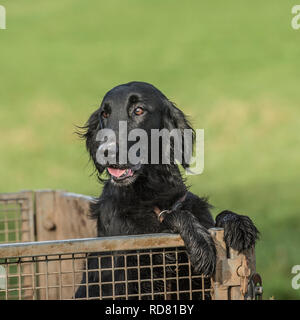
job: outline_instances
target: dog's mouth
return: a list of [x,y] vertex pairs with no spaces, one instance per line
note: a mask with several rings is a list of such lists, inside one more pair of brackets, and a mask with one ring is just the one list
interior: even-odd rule
[[139,173],[140,167],[141,169],[141,164],[138,164],[134,166],[130,168],[129,168],[107,167],[107,170],[111,177],[113,182],[116,184],[123,185],[127,185],[133,183],[136,179]]
[[108,167],[107,169],[110,175],[116,180],[121,180],[125,179],[129,177],[132,177],[134,173],[132,169],[120,169],[112,168]]

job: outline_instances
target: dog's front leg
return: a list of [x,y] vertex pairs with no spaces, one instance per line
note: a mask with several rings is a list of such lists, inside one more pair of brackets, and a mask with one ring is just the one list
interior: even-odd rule
[[175,233],[179,233],[182,238],[184,242],[191,261],[191,263],[195,270],[196,271],[204,275],[210,276],[214,273],[215,269],[216,259],[216,251],[214,243],[208,231],[190,211],[184,210],[178,210],[174,211],[171,211],[161,217],[160,216],[160,221],[166,225],[168,229],[170,229]]
[[242,252],[249,249],[254,246],[259,236],[259,232],[250,218],[246,216],[237,214],[227,210],[220,213],[216,218],[216,227],[220,227],[224,228],[224,240],[227,246],[230,247],[239,252]]

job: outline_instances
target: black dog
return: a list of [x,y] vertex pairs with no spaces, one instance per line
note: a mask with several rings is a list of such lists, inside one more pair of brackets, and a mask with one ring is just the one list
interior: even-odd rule
[[[184,114],[169,101],[164,94],[150,84],[142,82],[131,82],[126,84],[115,87],[106,94],[99,109],[90,116],[82,136],[86,141],[86,146],[95,165],[99,179],[104,185],[102,194],[91,206],[91,216],[97,220],[98,236],[134,235],[167,232],[180,234],[185,244],[192,265],[197,272],[209,276],[214,273],[216,260],[216,253],[214,244],[207,229],[215,226],[224,228],[225,240],[227,246],[241,252],[254,246],[258,236],[258,231],[249,218],[229,211],[224,211],[217,216],[215,223],[209,211],[210,207],[206,200],[189,192],[175,161],[169,164],[148,164],[120,165],[118,161],[114,164],[100,164],[97,160],[97,151],[106,149],[106,154],[113,148],[118,154],[118,143],[104,142],[97,141],[97,134],[100,129],[106,128],[111,129],[117,134],[119,129],[119,121],[127,121],[128,131],[137,128],[144,129],[150,138],[150,129],[180,129],[182,133],[184,129],[192,129]],[[111,275],[107,275],[103,272],[92,271],[88,273],[88,280],[84,273],[82,284],[91,283],[87,294],[85,285],[80,286],[76,293],[75,298],[92,297],[103,297],[111,295],[111,288],[99,292],[99,278],[102,282],[109,281]],[[99,258],[89,259],[87,269],[102,269],[106,262],[99,262]],[[115,265],[122,263],[119,256],[115,258]],[[124,275],[115,275],[118,280],[124,280]],[[108,175],[107,181],[101,176],[104,172]],[[124,288],[120,288],[118,294],[124,294]],[[187,168],[189,163],[183,162],[182,167]],[[160,211],[165,211],[159,217]],[[164,151],[161,143],[160,148]]]

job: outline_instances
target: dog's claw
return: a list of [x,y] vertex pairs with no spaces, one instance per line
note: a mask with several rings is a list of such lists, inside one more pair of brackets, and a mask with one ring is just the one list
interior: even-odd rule
[[246,216],[236,214],[230,211],[223,211],[217,216],[216,221],[216,227],[224,228],[224,240],[227,246],[230,247],[239,252],[239,253],[249,249],[254,246],[259,237],[259,231],[255,226],[250,218]]

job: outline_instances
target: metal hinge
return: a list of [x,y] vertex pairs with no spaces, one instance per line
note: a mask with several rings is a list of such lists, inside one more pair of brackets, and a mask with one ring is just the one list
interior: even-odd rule
[[263,290],[262,281],[261,277],[258,273],[254,273],[251,277],[249,281],[247,294],[246,294],[245,298],[249,300],[262,300]]
[[[255,273],[251,276],[251,269],[247,257],[243,255],[239,255],[233,259],[222,260],[222,273],[224,277],[221,285],[233,288],[236,287],[236,290],[239,286],[241,296],[239,296],[243,299],[250,300],[261,300],[263,292],[262,280],[259,274]],[[234,292],[235,298],[238,297],[237,291]]]

